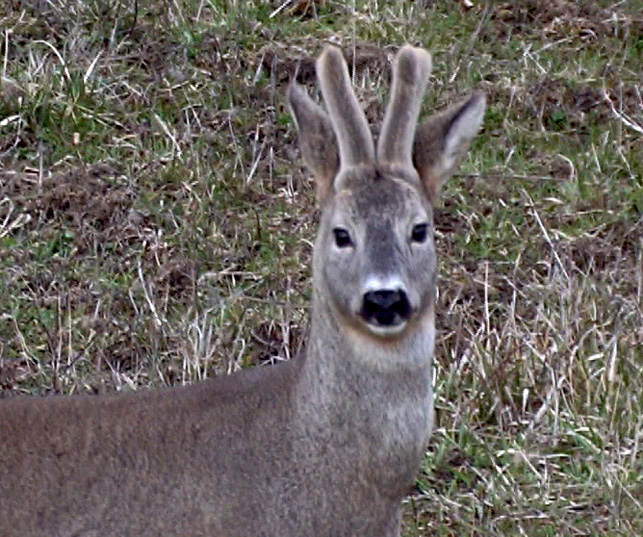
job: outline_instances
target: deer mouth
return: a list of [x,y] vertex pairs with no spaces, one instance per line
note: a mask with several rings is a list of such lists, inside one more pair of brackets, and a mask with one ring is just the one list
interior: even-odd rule
[[386,336],[398,334],[403,331],[408,322],[411,315],[412,309],[410,302],[405,291],[401,290],[388,290],[383,290],[370,291],[364,294],[360,314],[361,317],[371,331],[376,334]]

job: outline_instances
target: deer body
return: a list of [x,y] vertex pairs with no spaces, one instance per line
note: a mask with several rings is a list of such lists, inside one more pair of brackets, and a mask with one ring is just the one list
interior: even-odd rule
[[393,90],[377,149],[350,85],[346,66],[338,50],[328,46],[318,61],[318,75],[329,116],[297,86],[290,87],[289,101],[298,125],[302,155],[314,175],[322,216],[313,258],[313,297],[311,327],[305,353],[288,363],[254,369],[188,386],[129,395],[31,398],[0,401],[0,536],[5,537],[242,537],[251,536],[308,537],[398,537],[401,500],[411,486],[432,428],[431,360],[433,355],[436,260],[432,229],[432,203],[440,184],[451,172],[480,125],[485,100],[480,94],[416,127],[421,97],[429,74],[430,58],[423,50],[405,46],[394,63]]
[[[23,398],[3,402],[0,425],[3,435],[0,457],[0,535],[8,536],[220,536],[395,535],[381,532],[387,523],[393,532],[398,521],[389,514],[399,508],[400,499],[410,487],[428,436],[430,396],[429,368],[419,376],[410,372],[367,375],[350,360],[349,367],[308,367],[309,355],[288,363],[184,387],[123,396]],[[323,374],[332,388],[315,391],[317,374]]]

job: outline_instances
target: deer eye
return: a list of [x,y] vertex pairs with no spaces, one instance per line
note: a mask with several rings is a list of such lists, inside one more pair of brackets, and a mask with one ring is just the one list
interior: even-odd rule
[[333,232],[335,243],[338,248],[345,248],[353,245],[349,232],[343,228],[334,228]]
[[426,241],[428,229],[428,223],[421,223],[413,226],[411,233],[411,241],[419,243],[422,243]]

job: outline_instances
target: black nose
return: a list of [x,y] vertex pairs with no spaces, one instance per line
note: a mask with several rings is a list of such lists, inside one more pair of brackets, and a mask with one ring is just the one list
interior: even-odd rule
[[370,291],[364,294],[361,315],[366,322],[386,327],[393,327],[400,324],[408,319],[410,314],[410,303],[404,290],[377,290],[375,291]]

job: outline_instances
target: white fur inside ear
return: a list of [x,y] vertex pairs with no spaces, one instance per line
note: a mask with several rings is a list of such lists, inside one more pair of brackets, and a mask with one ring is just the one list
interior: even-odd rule
[[483,94],[475,94],[465,105],[451,124],[445,138],[445,144],[443,170],[449,170],[455,165],[458,158],[462,151],[470,142],[477,133],[482,123],[486,106],[486,101]]

